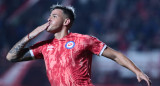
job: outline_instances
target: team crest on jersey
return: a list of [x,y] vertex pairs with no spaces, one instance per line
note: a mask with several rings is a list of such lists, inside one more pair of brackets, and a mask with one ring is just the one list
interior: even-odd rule
[[67,49],[71,49],[75,46],[75,42],[73,41],[68,41],[65,45],[65,46]]

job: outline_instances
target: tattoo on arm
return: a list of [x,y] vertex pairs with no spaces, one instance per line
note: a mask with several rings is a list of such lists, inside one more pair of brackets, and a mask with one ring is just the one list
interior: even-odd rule
[[[10,60],[15,60],[21,58],[26,52],[26,48],[24,48],[25,46],[30,40],[26,40],[25,37],[24,38],[14,45],[12,49],[9,51],[8,55],[7,55]],[[28,50],[29,52],[29,49]]]
[[19,55],[19,58],[11,60],[13,62],[17,62],[24,61],[33,60],[34,59],[31,55],[29,51],[29,48],[24,48]]
[[43,31],[44,31],[46,27],[43,27],[48,25],[48,23],[47,23],[43,25],[39,27],[38,27],[34,30],[28,35],[24,37],[24,38],[14,45],[12,49],[8,52],[7,57],[7,58],[10,62],[10,60],[15,60],[21,58],[22,58],[23,54],[24,56],[26,52],[24,52],[25,49],[24,48],[27,43],[31,40],[35,38],[37,36]]
[[18,45],[13,47],[9,52],[10,53],[16,53],[21,50],[22,47],[23,49],[23,45],[22,44],[18,44]]

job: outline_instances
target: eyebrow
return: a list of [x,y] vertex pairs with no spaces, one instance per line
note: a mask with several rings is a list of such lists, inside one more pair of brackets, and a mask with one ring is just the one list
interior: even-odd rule
[[52,16],[56,15],[57,17],[57,14],[51,14],[50,13],[50,17],[52,15]]
[[56,14],[51,14],[54,15],[58,15]]

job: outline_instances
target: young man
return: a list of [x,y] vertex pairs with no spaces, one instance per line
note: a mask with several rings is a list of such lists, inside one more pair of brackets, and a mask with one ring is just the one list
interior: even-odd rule
[[[139,82],[142,80],[144,80],[147,82],[148,86],[150,86],[150,81],[147,75],[146,75],[135,66],[131,60],[130,60],[121,53],[116,51],[112,49],[102,42],[100,41],[96,38],[91,36],[79,34],[77,33],[69,33],[68,29],[69,30],[75,18],[74,10],[72,7],[66,6],[56,5],[54,5],[50,8],[52,9],[49,19],[48,17],[48,22],[38,27],[13,46],[13,47],[9,52],[7,56],[7,60],[14,62],[24,61],[36,59],[44,59],[46,67],[48,79],[49,79],[51,86],[93,86],[90,79],[91,75],[91,68],[92,54],[95,54],[101,56],[101,55],[106,57],[115,61],[119,64],[125,67],[135,73]],[[24,48],[27,43],[31,40],[32,40],[40,33],[45,30],[54,34],[55,38],[37,43],[29,48]]]

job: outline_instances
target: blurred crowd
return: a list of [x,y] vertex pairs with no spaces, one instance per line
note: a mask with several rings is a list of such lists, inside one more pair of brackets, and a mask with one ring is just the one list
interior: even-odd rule
[[[74,24],[70,32],[75,32],[79,33],[92,35],[98,38],[113,48],[120,51],[145,51],[160,50],[160,0],[69,0],[76,11],[76,19]],[[13,64],[6,61],[5,57],[7,53],[14,44],[38,26],[46,22],[50,12],[50,6],[53,4],[61,4],[63,0],[0,0],[0,60],[0,76]],[[27,1],[38,1],[36,2],[31,2],[35,4],[29,4],[26,8]]]
[[[124,51],[128,50],[149,51],[155,49],[160,49],[160,10],[160,1],[158,0],[108,0],[104,0],[100,1],[96,0],[79,0],[78,4],[74,7],[78,8],[78,13],[77,15],[78,17],[76,25],[76,30],[81,31],[81,33],[89,33],[96,36],[97,37],[104,41],[108,45],[113,47],[118,50]],[[88,1],[88,3],[86,2],[83,1]]]

